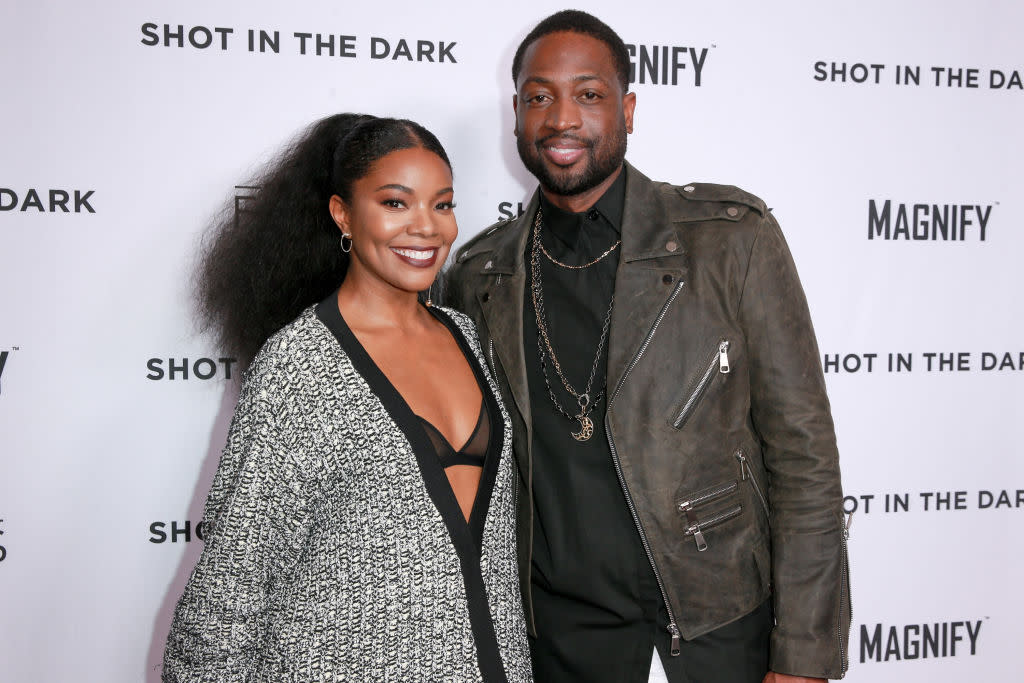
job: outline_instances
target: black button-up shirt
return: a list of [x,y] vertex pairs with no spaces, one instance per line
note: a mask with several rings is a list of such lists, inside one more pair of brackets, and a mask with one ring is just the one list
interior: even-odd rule
[[[606,387],[608,342],[603,345],[590,395],[602,394],[591,413],[595,434],[583,443],[570,436],[581,424],[564,416],[552,402],[539,359],[537,326],[530,286],[534,278],[530,268],[524,312],[524,344],[533,428],[533,484],[535,511],[533,559],[533,596],[538,638],[530,640],[538,683],[574,681],[645,682],[657,633],[667,639],[666,620],[659,617],[660,592],[621,487],[605,432],[604,417],[610,387]],[[595,264],[582,269],[561,268],[540,253],[540,267],[547,328],[553,349],[572,388],[582,394],[590,374],[612,295],[620,247]],[[592,208],[577,215],[560,210],[541,195],[542,226],[541,242],[552,257],[567,265],[584,265],[601,255],[620,238],[625,192],[625,169]],[[561,406],[573,416],[579,413],[578,403],[564,388],[549,359],[546,370],[548,383]],[[525,260],[530,261],[531,238]]]

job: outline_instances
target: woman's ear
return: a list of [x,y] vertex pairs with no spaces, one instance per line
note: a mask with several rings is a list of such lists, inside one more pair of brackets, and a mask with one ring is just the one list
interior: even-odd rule
[[349,228],[350,222],[349,209],[343,200],[337,195],[332,195],[329,201],[329,211],[332,218],[336,224],[343,233],[351,233]]

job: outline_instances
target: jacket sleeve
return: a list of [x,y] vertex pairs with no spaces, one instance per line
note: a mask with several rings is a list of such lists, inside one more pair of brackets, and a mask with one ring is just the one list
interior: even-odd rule
[[264,642],[269,598],[276,582],[293,567],[303,547],[308,517],[303,469],[293,458],[297,450],[282,425],[287,424],[287,410],[275,392],[274,383],[250,371],[250,380],[243,388],[206,506],[204,517],[204,549],[176,608],[164,655],[163,682],[232,682],[249,680]]
[[774,217],[769,212],[763,220],[754,239],[740,303],[740,313],[750,355],[752,421],[762,441],[765,467],[768,473],[771,517],[773,595],[776,623],[771,639],[770,669],[776,672],[811,677],[840,678],[846,673],[850,600],[838,452],[818,349],[805,297],[789,250]]

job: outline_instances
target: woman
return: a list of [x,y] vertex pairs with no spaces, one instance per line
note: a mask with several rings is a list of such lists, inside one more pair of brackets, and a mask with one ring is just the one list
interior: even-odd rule
[[220,331],[223,344],[244,359],[253,358],[205,509],[205,548],[176,609],[164,659],[164,681],[529,681],[531,674],[515,563],[512,468],[509,423],[467,317],[417,301],[418,292],[429,290],[456,236],[450,161],[437,139],[415,122],[342,113],[319,122],[257,184],[260,188],[253,204],[221,224],[200,268],[200,303],[205,320]]

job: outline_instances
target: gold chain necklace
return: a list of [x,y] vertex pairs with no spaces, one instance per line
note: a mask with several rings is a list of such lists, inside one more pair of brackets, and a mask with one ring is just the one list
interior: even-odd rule
[[[551,400],[560,413],[570,419],[578,420],[580,427],[580,432],[569,432],[573,438],[579,441],[587,441],[593,436],[594,426],[589,414],[604,395],[603,388],[592,401],[590,394],[604,345],[607,339],[614,300],[612,296],[604,321],[595,357],[587,384],[582,392],[577,392],[570,384],[564,374],[555,354],[547,329],[539,261],[540,243],[541,210],[538,208],[534,224],[531,263],[532,276],[531,291],[538,330],[538,348],[542,373]],[[557,399],[548,379],[545,351],[550,358],[555,370],[565,389],[578,403],[581,412],[574,416],[564,409]]]
[[548,260],[554,264],[563,268],[578,270],[583,269],[595,265],[619,247],[621,243],[621,238],[613,245],[598,257],[587,263],[580,265],[571,265],[563,263],[555,259],[546,249],[542,243],[538,242],[539,249]]

